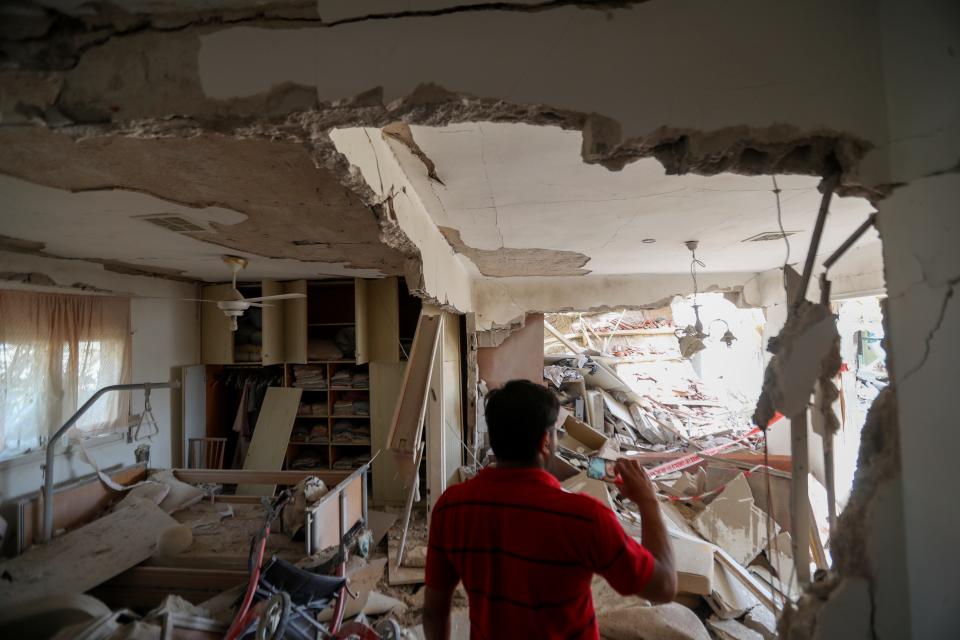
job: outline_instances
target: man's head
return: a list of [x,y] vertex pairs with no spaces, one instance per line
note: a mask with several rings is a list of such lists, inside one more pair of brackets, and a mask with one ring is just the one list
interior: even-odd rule
[[513,380],[490,392],[486,401],[485,415],[490,437],[490,442],[499,464],[503,463],[520,466],[545,466],[556,450],[556,434],[555,429],[559,408],[558,400],[548,388],[526,380]]

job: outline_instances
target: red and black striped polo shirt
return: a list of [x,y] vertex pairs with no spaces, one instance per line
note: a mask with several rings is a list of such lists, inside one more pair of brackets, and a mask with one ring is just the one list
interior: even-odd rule
[[432,513],[426,571],[426,586],[440,590],[451,590],[461,579],[469,597],[471,637],[475,639],[540,638],[599,638],[590,586],[593,573],[601,574],[620,594],[636,594],[649,580],[655,564],[652,554],[625,533],[614,513],[592,497],[565,491],[553,476],[540,469],[486,469],[471,481],[450,487],[440,498]]

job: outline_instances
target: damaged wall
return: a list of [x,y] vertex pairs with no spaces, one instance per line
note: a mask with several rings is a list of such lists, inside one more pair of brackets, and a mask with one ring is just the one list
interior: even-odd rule
[[[153,296],[161,299],[132,298],[131,304],[132,346],[132,382],[178,380],[181,366],[198,362],[200,353],[199,311],[196,303],[161,298],[196,298],[196,286],[163,279],[119,274],[104,270],[102,265],[76,260],[60,260],[0,251],[0,264],[4,273],[0,287],[76,294],[91,290],[105,293]],[[156,390],[150,400],[161,431],[148,442],[151,448],[151,465],[158,467],[168,467],[173,463],[173,451],[179,451],[180,406],[178,392]],[[0,463],[0,501],[38,491],[42,482],[40,453]],[[138,443],[128,445],[125,441],[108,438],[108,444],[88,447],[91,457],[103,468],[134,463],[133,450]],[[55,481],[60,482],[92,473],[93,469],[75,453],[60,456],[57,461]],[[134,392],[131,399],[131,411],[138,413],[143,410],[143,393]],[[59,286],[39,287],[36,282]],[[30,278],[17,274],[34,274]]]
[[[614,309],[629,307],[650,309],[668,306],[673,296],[690,293],[692,289],[691,276],[678,274],[580,277],[539,277],[484,278],[474,283],[473,305],[476,310],[478,330],[506,326],[513,323],[527,311],[557,312]],[[754,276],[750,273],[701,273],[698,277],[700,291],[738,291]]]
[[544,314],[527,314],[524,320],[524,326],[511,333],[503,342],[496,346],[477,348],[477,359],[479,378],[485,382],[488,389],[498,388],[512,379],[524,379],[543,384],[544,353]]

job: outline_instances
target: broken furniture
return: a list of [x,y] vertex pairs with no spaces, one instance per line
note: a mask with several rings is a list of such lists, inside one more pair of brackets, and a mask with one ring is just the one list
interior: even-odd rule
[[150,420],[154,420],[149,410],[150,390],[155,389],[179,389],[181,384],[177,381],[161,383],[142,383],[111,385],[97,390],[49,439],[45,448],[44,482],[43,487],[43,539],[48,542],[53,536],[53,523],[54,497],[53,486],[55,474],[54,469],[54,463],[57,443],[74,425],[83,414],[105,393],[117,391],[143,390],[145,394],[145,405],[144,412],[141,416],[141,422],[146,414]]
[[[171,516],[141,499],[132,502],[138,509],[126,507],[98,518],[99,514],[130,492],[112,490],[96,475],[57,490],[53,524],[58,529],[65,528],[69,531],[46,546],[38,546],[0,565],[0,569],[23,577],[24,583],[1,582],[0,589],[13,589],[19,597],[28,597],[36,589],[44,591],[85,592],[93,588],[93,594],[110,606],[153,608],[169,593],[176,593],[196,604],[245,581],[249,535],[247,531],[225,538],[220,532],[228,530],[232,520],[261,507],[258,496],[215,495]],[[282,532],[272,536],[273,544],[280,544],[281,556],[294,560],[340,544],[342,532],[356,531],[367,523],[366,492],[368,465],[351,473],[325,472],[173,469],[172,476],[178,481],[193,484],[264,484],[293,486],[307,477],[318,476],[331,490],[304,509],[305,541],[293,544]],[[159,558],[155,553],[159,532],[171,525],[186,523],[194,530],[194,540],[203,535],[217,546]],[[19,521],[13,523],[20,548],[24,550],[37,541],[39,531],[40,495],[18,502]],[[149,479],[144,464],[108,473],[114,484],[132,486]],[[77,566],[75,579],[64,575],[64,566]],[[68,561],[61,561],[62,553],[77,554]],[[131,531],[117,538],[116,532]],[[86,567],[87,560],[97,566]],[[223,512],[238,514],[224,517]]]

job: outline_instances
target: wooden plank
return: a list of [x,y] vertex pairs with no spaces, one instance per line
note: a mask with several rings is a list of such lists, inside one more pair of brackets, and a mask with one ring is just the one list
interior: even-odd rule
[[228,484],[263,484],[294,485],[304,478],[312,476],[319,477],[329,488],[334,486],[350,475],[350,471],[316,470],[239,470],[173,469],[174,476],[184,482],[195,484],[205,483]]
[[[114,491],[103,484],[97,475],[93,474],[54,489],[53,531],[73,529],[94,519],[112,503],[122,498],[123,493]],[[17,554],[39,541],[42,530],[42,499],[38,493],[17,502],[18,521]],[[147,478],[147,472],[145,463],[104,472],[114,481],[122,485],[130,485]]]
[[354,525],[362,520],[363,494],[362,490],[363,484],[362,475],[357,474],[343,486],[339,485],[314,506],[309,509],[310,524],[308,533],[311,537],[311,548],[314,553],[329,547],[340,544],[340,500],[338,494],[341,490],[345,496],[346,526],[344,532],[349,531]]
[[159,605],[168,594],[175,594],[180,596],[194,604],[198,604],[226,590],[248,582],[249,576],[247,569],[208,569],[157,567],[140,565],[122,573],[93,590],[92,594],[112,608],[134,607],[138,609],[151,609]]
[[354,278],[354,318],[356,337],[356,346],[355,357],[357,364],[363,364],[369,362],[370,358],[369,353],[369,339],[367,307],[367,281],[360,278]]
[[[391,421],[398,403],[406,362],[371,362],[369,366],[371,393],[371,430],[372,448],[374,452],[387,448]],[[395,456],[389,455],[380,455],[372,462],[372,498],[376,504],[402,505],[406,496],[399,479],[399,470]]]
[[[201,303],[201,361],[205,364],[232,364],[234,339],[230,321],[220,309],[214,303]],[[233,292],[232,284],[212,285],[201,287],[201,298],[205,300],[212,300],[217,301],[229,299]]]
[[367,281],[366,316],[367,327],[365,332],[368,344],[370,362],[396,363],[400,361],[399,328],[399,288],[396,276]]
[[[284,362],[285,354],[284,329],[285,325],[283,312],[284,308],[283,301],[265,302],[262,311],[262,335],[261,356],[262,364],[267,365],[278,364]],[[281,284],[272,280],[262,280],[261,285],[261,296],[281,295],[284,290]]]
[[[283,300],[284,334],[284,362],[293,363],[303,364],[307,362],[308,339],[307,326],[307,297],[296,299]],[[285,283],[283,289],[285,293],[299,293],[307,295],[308,289],[306,280],[297,280]]]
[[[270,387],[267,391],[243,466],[244,470],[280,470],[283,463],[302,394],[302,388],[290,388]],[[276,485],[272,484],[240,484],[237,488],[237,495],[273,495]]]
[[431,315],[420,315],[413,345],[402,383],[400,399],[395,409],[388,438],[388,448],[405,455],[411,459],[418,445],[421,426],[426,408],[426,396],[428,392],[432,373],[432,366],[438,347],[442,317]]
[[0,601],[9,606],[36,598],[62,594],[83,593],[145,560],[153,554],[159,532],[178,523],[154,504],[144,501],[135,501],[130,505],[52,540],[49,544],[39,545],[0,565],[0,573],[5,579],[0,581]]

